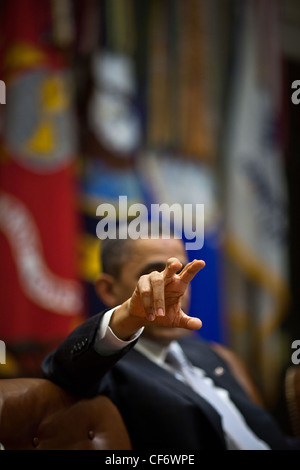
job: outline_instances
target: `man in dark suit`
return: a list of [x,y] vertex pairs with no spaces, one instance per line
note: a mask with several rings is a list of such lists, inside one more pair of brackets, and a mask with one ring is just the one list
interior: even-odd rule
[[[109,309],[89,319],[75,330],[58,348],[44,360],[43,369],[45,376],[74,394],[90,396],[100,393],[107,395],[118,407],[126,424],[134,450],[168,451],[214,449],[300,449],[300,442],[284,435],[272,418],[259,403],[255,389],[247,387],[242,371],[235,378],[231,365],[213,348],[193,332],[201,327],[201,319],[187,316],[189,296],[189,283],[205,265],[204,261],[196,260],[188,263],[183,243],[178,239],[106,240],[102,242],[102,271],[96,283],[96,291]],[[186,362],[184,368],[177,368],[178,356]],[[174,349],[175,356],[169,360],[169,354]]]

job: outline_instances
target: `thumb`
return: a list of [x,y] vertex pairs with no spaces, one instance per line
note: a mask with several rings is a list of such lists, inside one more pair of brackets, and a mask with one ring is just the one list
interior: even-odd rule
[[201,328],[202,326],[202,322],[199,318],[195,317],[191,317],[183,313],[182,318],[181,316],[179,327],[182,328],[190,330],[197,330]]

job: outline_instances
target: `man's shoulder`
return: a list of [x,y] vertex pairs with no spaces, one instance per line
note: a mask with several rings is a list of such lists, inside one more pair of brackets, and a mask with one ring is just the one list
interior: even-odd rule
[[219,366],[226,368],[228,367],[227,362],[218,353],[215,348],[213,343],[208,341],[204,339],[199,335],[194,335],[190,337],[186,337],[182,338],[179,342],[185,353],[195,365],[202,367],[205,365],[207,369],[214,369]]

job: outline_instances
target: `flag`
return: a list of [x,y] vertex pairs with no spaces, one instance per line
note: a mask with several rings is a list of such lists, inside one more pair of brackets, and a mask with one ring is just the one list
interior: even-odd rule
[[228,289],[227,293],[228,309],[228,335],[230,344],[247,362],[259,384],[263,394],[271,405],[276,400],[285,355],[289,350],[280,327],[286,311],[289,292],[288,285],[287,240],[287,192],[284,171],[283,150],[280,130],[282,73],[280,41],[280,14],[278,2],[265,0],[257,2],[248,0],[238,5],[238,21],[235,45],[233,74],[227,121],[225,153],[226,172],[224,180],[226,188],[226,227],[225,234],[226,244]]
[[215,163],[216,153],[215,128],[215,102],[212,91],[216,80],[214,75],[216,68],[214,64],[212,51],[215,37],[211,27],[212,2],[205,0],[198,0],[163,2],[155,0],[150,3],[146,57],[147,58],[147,145],[149,149],[168,151],[183,156],[191,157],[211,164]]
[[[193,159],[175,157],[173,153],[169,154],[161,152],[149,151],[140,165],[140,174],[144,176],[145,186],[150,188],[148,199],[153,204],[161,206],[167,204],[170,209],[170,213],[174,214],[177,206],[182,226],[177,228],[174,222],[176,217],[171,215],[169,220],[179,234],[186,248],[187,256],[190,261],[194,259],[203,259],[206,264],[205,269],[191,281],[191,294],[189,314],[201,319],[203,326],[198,332],[201,337],[209,341],[224,342],[225,338],[223,330],[223,285],[221,265],[222,261],[222,246],[220,234],[220,209],[219,205],[216,175],[211,166]],[[200,204],[204,207],[203,213],[196,211]],[[189,205],[191,216],[185,211]],[[193,224],[193,230],[189,229]],[[203,237],[199,235],[203,231]],[[193,231],[195,236],[191,236]]]
[[79,227],[76,203],[75,159],[77,155],[76,126],[72,106],[72,83],[65,52],[54,43],[51,1],[40,2],[36,0],[11,0],[5,2],[2,14],[0,72],[6,86],[6,104],[1,106],[2,122],[0,156],[0,248],[1,254],[0,277],[0,338],[9,344],[24,342],[49,342],[63,338],[83,320],[83,294],[77,273],[77,239]]
[[88,315],[94,315],[105,307],[96,294],[94,283],[101,268],[100,260],[101,240],[97,239],[96,229],[99,218],[96,214],[99,204],[110,203],[117,209],[120,196],[126,196],[129,204],[144,201],[144,190],[136,172],[136,160],[141,146],[142,130],[139,107],[137,102],[138,88],[135,63],[136,33],[135,3],[131,0],[106,0],[95,5],[95,12],[99,15],[100,21],[98,39],[91,52],[88,69],[84,72],[90,77],[88,95],[82,106],[84,118],[80,124],[84,134],[83,143],[84,162],[82,170],[80,194],[80,204],[83,226],[80,242],[80,273],[85,284]]
[[[221,63],[215,49],[216,35],[211,19],[218,17],[220,7],[207,0],[199,0],[163,2],[156,0],[150,3],[145,57],[147,57],[146,80],[147,89],[146,120],[146,147],[140,157],[140,174],[144,175],[150,193],[149,202],[157,205],[168,204],[170,208],[176,205],[183,216],[185,205],[190,205],[195,217],[197,205],[204,205],[204,245],[196,250],[196,239],[192,250],[187,248],[187,254],[190,259],[204,259],[206,263],[205,271],[192,281],[190,314],[200,318],[203,325],[199,333],[205,339],[218,342],[223,342],[222,307],[222,280],[220,276],[221,257],[219,204],[217,190],[217,116],[219,116],[219,94],[214,92]],[[183,222],[182,240],[188,248],[188,243]]]

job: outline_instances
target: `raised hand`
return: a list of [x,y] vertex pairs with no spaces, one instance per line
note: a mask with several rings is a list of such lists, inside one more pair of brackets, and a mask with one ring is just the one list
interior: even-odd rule
[[149,274],[141,276],[131,297],[112,318],[112,327],[116,334],[124,338],[142,326],[153,324],[166,327],[183,328],[191,330],[196,330],[202,327],[202,321],[198,318],[188,316],[181,308],[181,299],[193,278],[205,265],[204,261],[200,260],[194,260],[190,262],[180,271],[182,265],[178,259],[174,258],[169,258],[165,268],[162,272],[154,271]]

